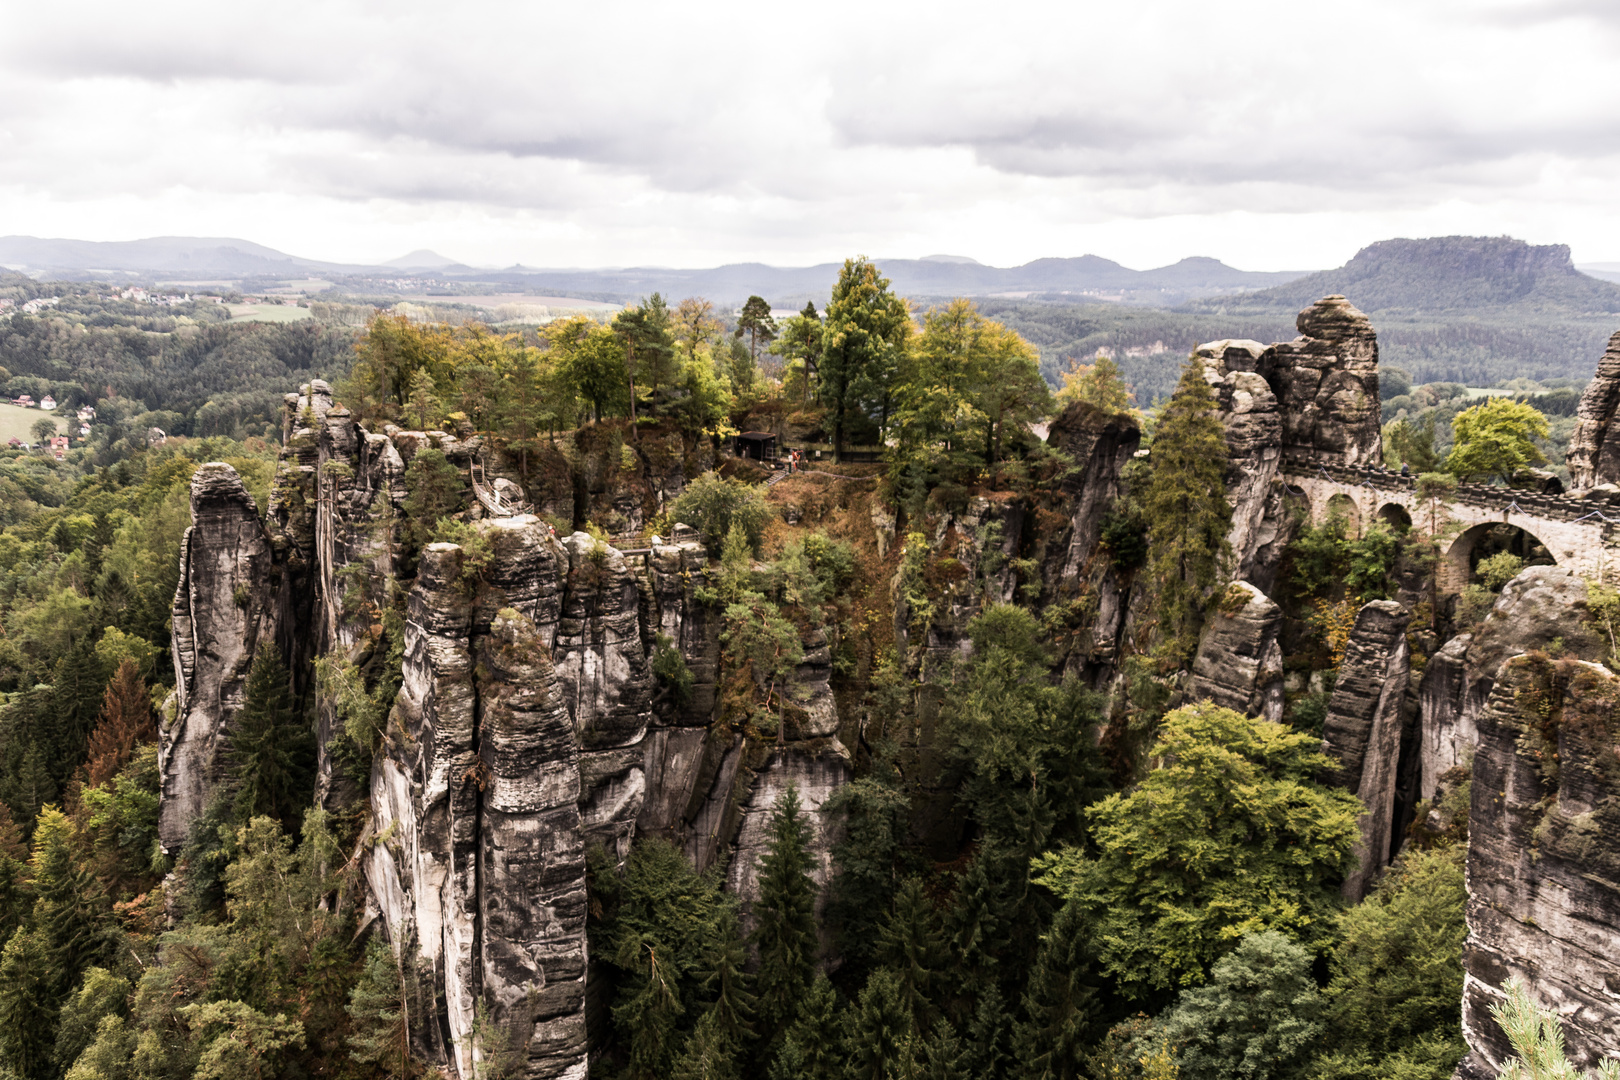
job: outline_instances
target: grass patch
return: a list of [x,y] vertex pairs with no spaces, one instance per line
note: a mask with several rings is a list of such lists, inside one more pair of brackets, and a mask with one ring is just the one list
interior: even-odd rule
[[297,321],[311,317],[311,309],[294,306],[280,305],[232,304],[229,308],[232,323],[253,322],[266,322],[281,323]]
[[0,447],[14,437],[31,444],[34,440],[31,427],[41,418],[49,418],[55,422],[59,432],[67,431],[67,421],[38,409],[19,407],[8,403],[0,403]]

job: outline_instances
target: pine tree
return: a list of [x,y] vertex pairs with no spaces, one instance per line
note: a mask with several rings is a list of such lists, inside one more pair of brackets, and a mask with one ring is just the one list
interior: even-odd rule
[[923,1047],[925,1074],[929,1080],[972,1080],[966,1063],[967,1054],[954,1030],[946,1020],[942,1018],[936,1022],[934,1031]]
[[791,784],[773,807],[767,828],[771,838],[766,854],[760,859],[759,898],[753,909],[759,921],[754,937],[760,959],[757,985],[762,1036],[772,1038],[790,1022],[814,976],[818,946],[814,910],[817,887],[809,875],[811,830],[802,816],[798,788]]
[[795,1020],[785,1033],[770,1072],[770,1080],[831,1080],[842,1075],[841,1026],[837,994],[825,975],[818,974],[800,1003]]
[[156,738],[156,728],[149,695],[135,662],[126,658],[120,664],[105,692],[99,723],[89,738],[86,780],[89,787],[99,787],[111,781],[131,758],[137,746]]
[[351,993],[347,1010],[353,1024],[348,1038],[351,1058],[363,1064],[372,1065],[397,1080],[409,1080],[411,1073],[409,1014],[399,965],[390,944],[375,936],[368,944],[364,965]]
[[717,1031],[735,1047],[746,1046],[753,1038],[752,1023],[756,1002],[748,987],[749,979],[744,971],[747,955],[734,910],[728,903],[720,908],[712,935],[703,957],[704,973],[703,990],[712,997],[711,1011]]
[[751,359],[757,364],[761,344],[768,346],[777,336],[777,327],[768,302],[757,296],[750,296],[739,313],[736,336],[740,338],[745,332],[749,337],[749,351]]
[[233,792],[233,812],[238,823],[246,823],[251,817],[268,816],[294,829],[309,794],[309,744],[313,740],[307,725],[301,722],[291,696],[288,673],[274,644],[261,648],[250,671],[243,705],[228,734],[228,772]]
[[965,1063],[970,1074],[979,1080],[998,1080],[1015,1075],[1012,1071],[1012,1025],[999,987],[992,982],[980,997],[978,1004],[967,1030]]
[[77,981],[82,970],[105,955],[110,939],[106,893],[90,869],[76,859],[69,819],[55,806],[47,806],[41,813],[35,829],[30,867],[36,899],[32,920],[34,928],[41,933],[50,959],[51,982],[59,1000]]
[[1083,907],[1072,899],[1061,908],[1043,943],[1026,985],[1023,1012],[1026,1018],[1015,1030],[1017,1056],[1031,1080],[1078,1080],[1087,1051],[1096,1034],[1097,990],[1089,977],[1091,959],[1085,948],[1090,928]]
[[56,1026],[58,994],[52,957],[43,933],[36,929],[16,931],[0,953],[0,1061],[23,1080],[44,1080],[52,1074],[53,1032]]
[[1151,475],[1141,500],[1148,528],[1150,572],[1163,659],[1171,663],[1186,663],[1196,648],[1203,603],[1217,583],[1223,561],[1229,550],[1226,538],[1233,511],[1224,494],[1228,451],[1214,396],[1204,376],[1202,361],[1195,357],[1186,364],[1176,390],[1161,413],[1150,449]]
[[903,1041],[913,1036],[912,1016],[903,999],[899,974],[890,969],[880,967],[871,974],[862,990],[857,1003],[848,1013],[844,1042],[847,1077],[851,1080],[885,1080],[888,1069],[897,1058]]
[[424,368],[413,372],[409,380],[409,394],[405,407],[406,418],[415,422],[417,430],[427,430],[430,422],[437,422],[442,407],[437,396],[437,387],[431,374]]
[[724,1023],[717,1010],[711,1009],[699,1021],[673,1065],[669,1080],[738,1080],[740,1073],[737,1062],[736,1044],[724,1029]]
[[909,877],[896,892],[894,907],[880,934],[879,962],[896,975],[899,996],[915,1031],[926,1031],[934,1009],[934,997],[943,976],[944,961],[937,914],[918,877]]

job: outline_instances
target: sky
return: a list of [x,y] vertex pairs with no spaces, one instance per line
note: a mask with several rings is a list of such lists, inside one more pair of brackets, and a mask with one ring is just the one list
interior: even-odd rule
[[310,258],[371,263],[426,247],[474,265],[694,267],[748,261],[797,266],[846,258],[963,254],[997,266],[1092,252],[1141,269],[1203,254],[1249,270],[1303,270],[1338,265],[1367,243],[1395,236],[1502,235],[1572,246],[1576,262],[1620,262],[1620,6],[1616,0],[1225,0],[861,3],[356,3],[332,0],[254,5],[77,2],[69,8],[0,0],[0,233],[105,240],[174,235],[241,237]]

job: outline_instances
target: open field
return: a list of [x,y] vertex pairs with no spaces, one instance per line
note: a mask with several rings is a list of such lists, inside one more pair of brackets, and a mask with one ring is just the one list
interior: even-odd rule
[[262,322],[293,322],[311,317],[311,311],[307,308],[285,305],[230,304],[229,309],[232,317],[230,321],[234,323],[255,321]]
[[432,295],[423,293],[402,296],[402,300],[423,304],[464,304],[486,308],[495,308],[508,305],[549,307],[573,311],[617,311],[624,305],[614,303],[554,296],[544,296],[519,293],[472,295]]
[[0,404],[0,444],[5,444],[13,436],[27,442],[33,442],[32,427],[39,419],[48,417],[56,422],[59,431],[66,431],[67,421],[37,409],[21,408],[6,402]]

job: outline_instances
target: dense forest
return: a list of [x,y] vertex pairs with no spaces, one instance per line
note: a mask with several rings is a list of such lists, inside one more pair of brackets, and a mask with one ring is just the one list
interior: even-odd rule
[[[1285,593],[1301,665],[1325,672],[1292,692],[1281,724],[1177,696],[1205,611],[1222,600],[1226,448],[1215,402],[1181,335],[1167,358],[1125,356],[1125,341],[1170,338],[1192,318],[1131,311],[1128,332],[1079,310],[956,301],[914,313],[870,262],[850,261],[826,305],[778,323],[758,297],[728,320],[696,298],[671,306],[656,294],[605,323],[577,316],[512,333],[378,316],[361,332],[320,323],[227,325],[198,316],[63,310],[0,325],[11,383],[98,407],[98,434],[65,457],[0,450],[0,1069],[20,1080],[425,1075],[410,1032],[437,1008],[428,979],[369,922],[356,862],[364,800],[313,802],[317,699],[326,694],[349,724],[349,766],[364,777],[397,682],[404,581],[377,610],[381,648],[369,673],[334,662],[318,685],[292,679],[272,648],[258,655],[226,751],[220,793],[177,853],[157,845],[157,732],[174,679],[169,622],[193,473],[203,461],[228,461],[267,512],[284,392],[320,374],[366,423],[483,434],[539,483],[576,429],[632,440],[672,431],[693,446],[778,421],[832,446],[885,445],[880,464],[821,466],[879,490],[912,530],[897,563],[882,563],[839,533],[782,519],[743,469],[694,479],[653,527],[692,526],[713,554],[702,599],[726,614],[716,726],[772,739],[788,705],[776,688],[799,661],[809,628],[835,627],[834,691],[865,717],[852,780],[833,796],[843,825],[822,875],[796,794],[776,805],[751,906],[661,838],[641,838],[625,860],[591,852],[589,942],[595,969],[593,1077],[890,1080],[968,1078],[1444,1080],[1459,1059],[1467,783],[1418,815],[1403,854],[1360,903],[1340,896],[1356,843],[1358,799],[1323,780],[1322,713],[1342,651],[1345,613],[1435,573],[1429,537],[1376,525],[1355,536],[1339,520],[1301,528],[1285,559]],[[1152,617],[1114,700],[1057,663],[1084,601],[1033,610],[1038,566],[1013,565],[1014,600],[981,596],[962,653],[921,686],[892,630],[897,602],[916,630],[946,586],[1006,570],[928,556],[927,515],[987,495],[1051,512],[1074,463],[1028,431],[1072,402],[1150,430],[1152,458],[1133,463],[1102,548]],[[1517,459],[1468,459],[1462,389],[1393,380],[1385,413],[1425,472],[1514,473],[1550,435],[1522,399],[1498,423]],[[411,460],[405,545],[467,539],[462,477],[431,448]],[[504,1035],[480,1012],[478,1076],[517,1075]],[[662,695],[689,693],[692,674],[666,641],[652,660]],[[1486,596],[1512,576],[1501,559],[1473,586]],[[1238,335],[1239,321],[1201,317],[1204,337]],[[612,521],[557,521],[607,537]],[[181,436],[149,446],[147,425]]]

